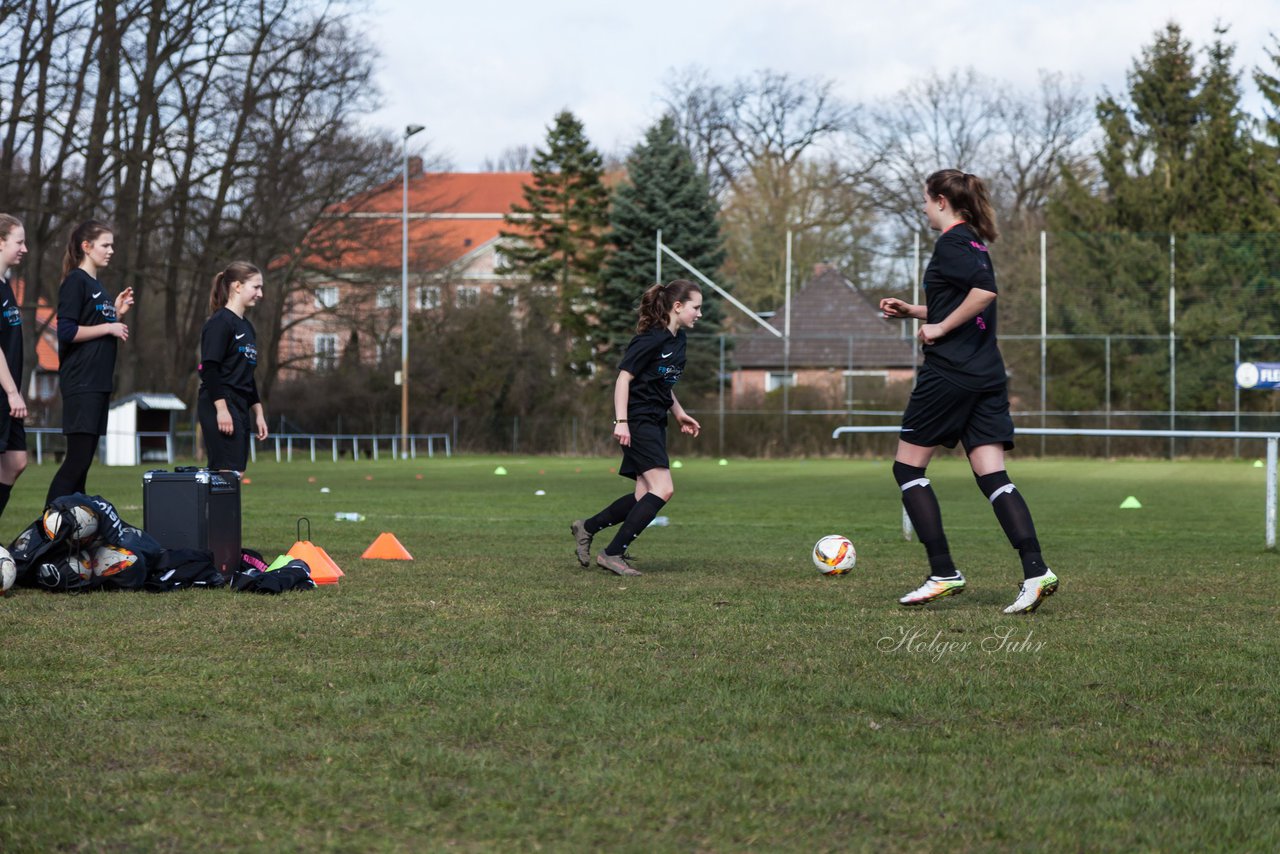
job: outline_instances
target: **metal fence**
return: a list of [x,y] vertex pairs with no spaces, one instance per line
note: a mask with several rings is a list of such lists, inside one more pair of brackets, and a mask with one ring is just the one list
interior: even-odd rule
[[[253,462],[261,456],[273,456],[277,462],[339,460],[417,459],[421,455],[434,459],[438,450],[445,457],[452,456],[456,437],[449,433],[411,433],[403,443],[400,434],[328,434],[290,433],[272,435],[264,442],[251,441],[250,457]],[[160,463],[172,464],[176,459],[200,459],[206,454],[194,431],[172,432],[132,432],[139,464]],[[36,465],[42,465],[47,461],[60,462],[66,446],[64,435],[59,427],[28,427],[26,431],[28,438],[28,451]]]
[[[1240,389],[1234,379],[1239,362],[1280,362],[1280,235],[1069,234],[1040,232],[1006,235],[991,251],[999,275],[1000,344],[1009,370],[1013,418],[1020,429],[1221,431],[1280,432],[1280,397],[1273,391]],[[877,436],[847,436],[833,446],[829,435],[837,426],[882,424],[898,418],[910,393],[909,364],[879,367],[854,360],[867,342],[854,336],[821,336],[839,346],[824,349],[846,354],[825,365],[791,364],[792,346],[782,348],[782,363],[762,369],[781,381],[768,393],[743,393],[744,376],[734,360],[735,341],[758,328],[748,320],[737,335],[690,335],[690,363],[680,387],[681,402],[703,423],[703,435],[697,440],[672,431],[672,453],[726,456],[779,456],[887,453],[893,443]],[[282,459],[353,459],[479,452],[490,453],[613,454],[611,394],[599,382],[563,415],[474,414],[462,417],[431,411],[429,403],[414,417],[421,430],[401,449],[396,434],[281,432],[253,451]],[[1018,443],[1022,453],[1098,455],[1261,455],[1260,442],[1239,436],[1226,443],[1186,437],[1043,435]],[[925,236],[875,269],[858,271],[856,285],[873,298],[889,292],[921,302],[918,282],[932,243]],[[918,361],[914,321],[886,327],[886,339]],[[167,457],[199,457],[194,424],[171,440]],[[57,429],[35,430],[37,463],[62,444]],[[812,377],[815,370],[829,373],[821,391],[799,381],[801,371]],[[907,380],[887,381],[889,367],[907,371]],[[791,334],[794,346],[816,337]]]

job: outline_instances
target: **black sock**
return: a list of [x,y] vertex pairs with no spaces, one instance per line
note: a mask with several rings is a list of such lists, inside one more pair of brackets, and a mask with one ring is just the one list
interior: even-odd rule
[[627,548],[654,519],[667,501],[652,493],[646,493],[635,505],[628,514],[619,531],[604,552],[609,555],[616,556],[624,554]]
[[1009,478],[1005,470],[975,477],[979,487],[991,503],[996,516],[1012,546],[1019,551],[1023,566],[1025,579],[1043,575],[1047,568],[1043,560],[1033,521],[1028,506]]
[[637,503],[634,493],[628,493],[618,499],[595,515],[585,520],[584,525],[587,532],[593,535],[606,528],[622,523]]
[[902,501],[913,527],[927,552],[932,576],[948,578],[959,574],[949,553],[949,547],[943,528],[939,503],[929,481],[925,476],[925,469],[895,461],[893,468],[894,475],[902,491]]
[[6,484],[0,483],[0,515],[2,515],[10,499],[13,484]]

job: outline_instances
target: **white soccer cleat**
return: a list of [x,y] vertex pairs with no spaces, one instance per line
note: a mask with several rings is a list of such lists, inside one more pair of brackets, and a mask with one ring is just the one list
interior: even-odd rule
[[962,575],[958,571],[955,577],[943,579],[931,576],[927,578],[922,586],[898,600],[900,604],[906,606],[922,605],[943,597],[963,593],[966,582]]
[[1054,594],[1059,586],[1059,578],[1047,567],[1045,573],[1040,576],[1023,580],[1019,595],[1013,604],[1002,610],[1004,614],[1032,613],[1037,609],[1044,599]]

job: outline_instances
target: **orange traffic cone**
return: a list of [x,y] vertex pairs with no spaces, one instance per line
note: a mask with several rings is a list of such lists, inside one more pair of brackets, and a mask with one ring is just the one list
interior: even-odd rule
[[[324,550],[310,541],[310,521],[305,517],[300,517],[298,521],[298,540],[288,550],[288,554],[294,558],[302,560],[310,566],[312,579],[317,584],[332,584],[337,583],[344,573]],[[303,521],[307,522],[307,540],[302,538],[301,526]]]
[[412,556],[398,540],[394,535],[388,532],[382,532],[370,545],[361,556],[364,559],[413,560]]

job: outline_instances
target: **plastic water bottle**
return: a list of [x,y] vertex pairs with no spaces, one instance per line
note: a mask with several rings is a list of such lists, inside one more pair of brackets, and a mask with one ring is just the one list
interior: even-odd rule
[[346,521],[357,522],[364,521],[366,517],[362,514],[354,512],[337,512],[335,515],[335,521]]
[[670,520],[668,516],[662,515],[660,516],[656,516],[650,524],[652,526],[658,526],[662,527],[669,526]]

